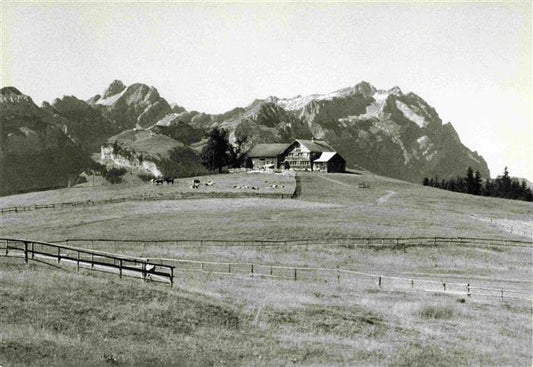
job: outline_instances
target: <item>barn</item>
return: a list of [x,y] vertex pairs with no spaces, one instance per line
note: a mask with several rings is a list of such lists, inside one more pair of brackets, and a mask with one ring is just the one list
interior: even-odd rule
[[254,169],[279,168],[283,160],[287,150],[292,144],[286,143],[282,143],[280,144],[258,144],[254,146],[248,151],[247,155],[250,160],[252,165]]

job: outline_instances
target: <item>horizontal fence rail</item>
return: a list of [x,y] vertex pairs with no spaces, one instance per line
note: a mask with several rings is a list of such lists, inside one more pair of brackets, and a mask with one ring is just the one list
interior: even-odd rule
[[210,198],[257,198],[288,199],[293,197],[293,193],[277,193],[243,192],[177,192],[173,193],[165,193],[162,195],[144,195],[132,197],[103,199],[104,200],[93,200],[53,203],[28,205],[29,206],[17,206],[0,208],[0,214],[9,213],[16,213],[44,209],[51,209],[82,206],[92,206],[98,204],[103,204],[120,203],[128,201],[146,201],[169,200],[197,199]]
[[4,256],[23,256],[26,263],[30,260],[41,261],[53,261],[53,263],[76,266],[78,271],[82,268],[97,271],[116,273],[122,278],[123,276],[128,277],[139,278],[145,281],[150,280],[150,281],[167,283],[172,286],[174,281],[174,270],[175,266],[154,261],[147,259],[99,251],[84,249],[75,247],[44,242],[20,239],[4,238],[0,238],[0,242],[5,246],[0,250]]
[[205,247],[249,247],[266,248],[277,247],[302,246],[306,247],[313,246],[339,246],[348,248],[365,246],[378,248],[382,247],[393,248],[403,248],[417,246],[469,245],[476,246],[492,246],[521,247],[532,248],[533,241],[489,238],[467,237],[427,237],[356,237],[322,238],[271,240],[264,239],[258,240],[233,240],[211,239],[176,239],[156,240],[148,239],[144,240],[134,239],[92,239],[76,238],[57,241],[55,242],[73,243],[94,246],[95,243],[104,243],[114,246],[122,244],[142,245],[157,244],[172,244],[176,246],[200,248]]

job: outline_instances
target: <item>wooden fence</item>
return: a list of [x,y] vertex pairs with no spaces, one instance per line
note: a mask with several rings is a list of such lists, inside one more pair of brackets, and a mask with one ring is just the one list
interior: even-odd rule
[[51,243],[28,240],[7,238],[0,238],[0,243],[5,244],[0,250],[1,255],[10,256],[23,256],[26,263],[30,260],[50,263],[48,262],[52,261],[58,264],[76,266],[78,272],[81,268],[90,270],[117,273],[120,278],[124,277],[130,277],[139,278],[145,281],[150,280],[150,281],[167,283],[172,287],[174,280],[174,270],[175,266],[146,259],[79,248]]
[[298,281],[311,281],[352,288],[393,290],[414,291],[420,291],[451,294],[469,297],[473,296],[480,297],[496,297],[502,299],[514,299],[531,300],[532,293],[517,289],[498,287],[486,287],[474,286],[469,283],[449,282],[441,280],[433,280],[417,278],[410,278],[361,272],[348,269],[336,268],[310,267],[244,262],[219,262],[170,258],[153,258],[158,261],[175,264],[178,272],[198,272],[202,273],[232,276],[262,277]]
[[[438,292],[462,296],[497,297],[501,299],[519,299],[531,301],[531,293],[518,289],[499,287],[487,287],[475,286],[469,283],[450,282],[438,280],[393,276],[361,272],[349,269],[299,266],[294,265],[266,264],[246,262],[220,262],[174,258],[154,258],[146,259],[44,242],[6,238],[0,238],[0,243],[4,243],[5,247],[0,249],[4,251],[6,256],[23,256],[26,263],[30,260],[42,261],[51,260],[55,262],[72,265],[86,269],[118,273],[120,277],[128,276],[173,284],[175,270],[185,273],[192,272],[233,276],[243,276],[249,278],[260,277],[298,281],[311,281],[340,286],[367,289],[383,289],[392,290]],[[280,241],[252,241],[253,244],[261,246],[271,242],[278,246]],[[215,243],[226,243],[229,241],[211,240]],[[116,240],[82,240],[86,241],[118,241]],[[140,239],[129,242],[141,243]],[[471,238],[473,242],[481,239]]]
[[134,239],[88,239],[78,238],[62,240],[55,242],[63,242],[67,245],[73,243],[82,246],[92,246],[101,242],[112,248],[122,244],[130,244],[135,246],[153,244],[168,244],[183,247],[201,248],[206,247],[235,247],[264,249],[275,247],[279,248],[323,246],[334,246],[345,247],[349,249],[357,247],[388,248],[398,249],[417,246],[454,246],[458,245],[465,246],[487,246],[524,247],[529,248],[533,246],[533,241],[518,240],[495,238],[463,237],[354,237],[294,239],[274,240],[263,239],[257,240],[233,240],[211,239],[177,239],[155,240],[148,239],[144,240]]
[[26,206],[17,206],[0,208],[0,214],[11,213],[16,213],[44,209],[51,209],[82,206],[92,206],[98,204],[120,203],[128,201],[145,201],[168,200],[202,199],[209,198],[254,198],[258,197],[262,198],[279,199],[289,199],[293,197],[293,193],[274,193],[238,192],[201,192],[197,193],[193,192],[178,192],[174,193],[168,193],[161,195],[151,195],[122,198],[113,198],[101,200],[93,200],[55,203],[41,204],[37,204]]

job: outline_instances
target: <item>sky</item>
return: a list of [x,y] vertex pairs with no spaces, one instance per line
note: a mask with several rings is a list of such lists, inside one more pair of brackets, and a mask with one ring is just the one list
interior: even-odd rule
[[218,113],[273,95],[281,98],[318,93],[327,93],[365,80],[381,90],[399,86],[404,93],[415,92],[436,109],[444,123],[452,122],[464,145],[485,157],[493,177],[502,173],[506,165],[513,176],[526,177],[533,182],[532,2],[481,3],[477,2],[398,2],[378,3],[372,2],[220,3],[146,2],[69,2],[3,1],[1,5],[1,64],[0,85],[14,86],[40,104],[68,94],[84,99],[103,92],[115,78],[127,84],[139,82],[156,87],[163,97],[190,110]]

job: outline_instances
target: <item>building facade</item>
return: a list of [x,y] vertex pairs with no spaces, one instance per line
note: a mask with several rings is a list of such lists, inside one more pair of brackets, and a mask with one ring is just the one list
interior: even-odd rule
[[345,172],[346,161],[325,141],[313,139],[309,140],[298,139],[290,144],[259,144],[255,146],[247,153],[252,162],[253,168],[257,169],[276,168],[290,169],[298,171],[315,171],[328,173],[331,172]]

